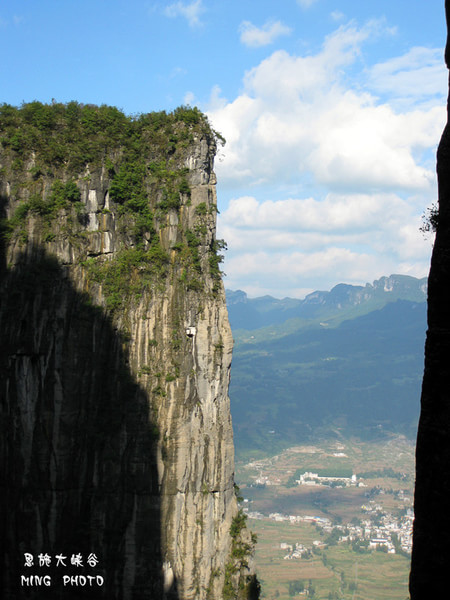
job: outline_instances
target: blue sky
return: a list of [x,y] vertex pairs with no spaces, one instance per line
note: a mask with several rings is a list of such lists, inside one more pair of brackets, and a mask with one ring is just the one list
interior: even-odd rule
[[20,0],[0,1],[1,101],[19,105],[24,101],[71,101],[116,105],[129,114],[172,108],[187,103],[200,107],[228,141],[216,159],[219,205],[218,236],[226,239],[229,247],[224,268],[226,287],[248,291],[249,295],[302,296],[316,289],[328,289],[340,282],[359,284],[393,273],[426,276],[432,241],[419,233],[422,212],[436,199],[435,152],[445,120],[447,75],[442,56],[445,43],[444,0],[258,0],[178,0],[174,2],[131,0]]

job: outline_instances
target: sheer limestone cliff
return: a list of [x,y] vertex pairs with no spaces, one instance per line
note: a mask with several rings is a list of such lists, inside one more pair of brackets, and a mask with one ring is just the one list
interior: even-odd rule
[[[6,541],[2,556],[2,586],[7,598],[81,598],[142,599],[146,598],[207,599],[255,597],[258,587],[249,567],[254,543],[237,506],[234,487],[234,456],[228,390],[232,343],[219,267],[223,244],[215,239],[216,197],[213,163],[218,136],[196,109],[179,109],[172,114],[158,113],[129,118],[116,109],[75,104],[46,106],[36,102],[17,109],[3,105],[0,114],[0,190],[2,217],[2,242],[0,330],[3,350],[0,358],[2,415],[1,456],[1,539]],[[62,575],[102,576],[91,585],[63,585]],[[21,578],[49,574],[51,585],[26,581]],[[71,556],[80,552],[84,567],[69,564]],[[39,553],[53,558],[49,566],[39,566]],[[95,554],[99,563],[92,568],[85,563],[90,553]],[[56,555],[66,555],[68,566],[57,565]],[[25,552],[34,556],[33,566],[25,567]]]
[[[447,597],[449,588],[447,570],[450,563],[450,546],[448,542],[450,530],[450,514],[448,508],[450,493],[450,280],[450,120],[448,120],[439,145],[437,155],[437,164],[439,207],[438,214],[433,216],[433,223],[436,227],[436,237],[432,257],[428,285],[428,328],[425,351],[425,366],[421,402],[421,412],[418,431],[416,455],[416,481],[414,505],[415,514],[410,585],[411,600],[424,600]],[[448,35],[444,61],[450,68],[450,49]],[[445,3],[448,27],[450,23],[450,1]]]

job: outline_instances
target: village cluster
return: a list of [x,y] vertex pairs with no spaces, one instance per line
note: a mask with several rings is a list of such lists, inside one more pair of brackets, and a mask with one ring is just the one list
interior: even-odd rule
[[[316,516],[285,515],[275,512],[265,515],[257,511],[250,511],[248,500],[244,500],[243,510],[251,519],[267,519],[277,521],[288,521],[292,523],[309,522],[314,524],[321,532],[321,540],[315,540],[312,547],[306,547],[300,542],[292,545],[280,541],[280,548],[288,551],[284,557],[286,560],[310,557],[311,553],[325,547],[330,543],[348,543],[361,551],[381,550],[390,554],[402,553],[411,554],[413,513],[411,509],[411,500],[404,490],[398,490],[395,495],[404,505],[404,516],[396,517],[384,510],[382,506],[373,499],[373,495],[384,495],[385,491],[379,487],[373,489],[374,494],[366,492],[365,495],[369,498],[368,502],[360,507],[365,518],[345,524],[333,524],[329,518]],[[363,480],[354,474],[350,477],[343,477],[321,476],[317,473],[307,471],[300,475],[294,482],[300,486],[367,487]],[[261,486],[280,485],[280,481],[275,476],[270,478],[260,472],[259,476],[255,478],[255,484]]]
[[333,525],[330,519],[325,517],[311,516],[285,515],[278,513],[272,513],[265,515],[257,511],[251,511],[244,506],[244,511],[250,519],[265,519],[277,521],[288,521],[292,523],[299,523],[303,522],[315,524],[321,531],[323,539],[314,541],[312,547],[307,547],[300,543],[292,545],[280,542],[280,548],[288,551],[284,559],[290,559],[309,558],[314,550],[321,549],[327,546],[326,540],[332,536],[333,543],[350,543],[364,550],[381,550],[393,555],[400,551],[407,554],[411,554],[413,513],[411,509],[407,509],[406,514],[398,519],[389,513],[384,512],[381,506],[370,500],[369,505],[364,505],[360,508],[365,512],[365,518],[358,523],[337,524]]

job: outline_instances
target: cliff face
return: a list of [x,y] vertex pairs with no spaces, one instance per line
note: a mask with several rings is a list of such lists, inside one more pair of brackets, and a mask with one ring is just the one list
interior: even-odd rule
[[[431,263],[428,286],[428,328],[425,351],[425,363],[416,454],[415,514],[410,589],[412,600],[422,600],[447,597],[449,587],[447,571],[450,560],[450,547],[448,541],[450,530],[450,514],[448,508],[450,493],[450,305],[450,129],[447,121],[437,152],[437,164],[439,207],[437,219],[436,238]],[[446,65],[450,67],[450,50],[448,39],[445,55]],[[450,3],[446,1],[447,26],[450,22]]]
[[[34,103],[19,110],[3,106],[0,160],[3,242],[0,325],[3,353],[1,360],[2,410],[1,469],[5,476],[2,486],[3,587],[7,598],[75,597],[135,599],[148,598],[229,598],[247,594],[252,541],[239,514],[234,489],[234,460],[228,389],[232,342],[219,270],[221,244],[215,238],[216,198],[213,164],[217,137],[199,111],[187,109],[129,119],[111,107],[85,107],[76,104],[45,106]],[[64,585],[63,575],[102,576],[88,585]],[[50,575],[52,584],[45,586],[21,581],[21,576]],[[73,553],[83,555],[83,567],[70,564]],[[39,553],[53,558],[49,566],[39,566]],[[34,555],[33,567],[25,567],[25,552]],[[93,566],[86,565],[89,554],[95,554],[99,562]],[[67,556],[66,567],[57,563],[56,555]]]

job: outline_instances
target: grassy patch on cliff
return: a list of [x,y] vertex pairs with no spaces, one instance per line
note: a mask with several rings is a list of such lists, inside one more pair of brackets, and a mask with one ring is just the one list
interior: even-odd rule
[[131,299],[138,299],[146,289],[150,289],[155,280],[167,276],[169,257],[159,244],[155,244],[147,250],[139,249],[131,249],[119,251],[113,260],[99,261],[92,258],[83,263],[87,271],[90,280],[100,284],[105,298],[107,308],[112,311],[120,309]]
[[[65,202],[55,203],[51,198],[58,192],[60,199],[79,197],[79,188],[83,181],[89,181],[96,171],[106,182],[111,200],[120,207],[119,214],[131,214],[136,221],[133,234],[137,237],[145,231],[152,231],[154,213],[160,216],[171,210],[179,210],[183,200],[189,202],[191,192],[187,177],[189,171],[183,163],[188,149],[197,138],[206,137],[212,142],[224,139],[211,128],[206,116],[196,108],[180,107],[168,114],[164,111],[128,116],[115,107],[86,105],[77,102],[45,104],[36,101],[17,107],[6,104],[0,105],[0,142],[2,155],[6,158],[3,169],[14,174],[12,196],[27,199],[17,211],[10,225],[14,227],[32,212],[54,217],[58,209],[67,208]],[[61,189],[54,191],[58,181]]]
[[[180,211],[181,205],[190,205],[191,191],[186,163],[192,145],[204,137],[213,148],[217,141],[224,142],[223,138],[212,129],[206,117],[196,108],[182,106],[169,113],[164,111],[128,116],[115,107],[87,105],[76,102],[44,104],[36,101],[17,107],[6,104],[0,105],[0,150],[4,171],[11,181],[11,197],[12,215],[0,224],[3,237],[9,242],[15,238],[21,244],[27,243],[30,219],[39,224],[42,242],[52,242],[59,236],[75,240],[87,250],[87,195],[91,185],[104,193],[103,213],[114,213],[115,229],[120,235],[122,249],[111,260],[105,261],[101,255],[85,262],[90,279],[101,284],[108,308],[115,311],[129,298],[137,296],[150,285],[150,280],[167,274],[170,258],[160,244],[160,233],[167,225],[169,211]],[[193,230],[181,231],[172,249],[180,253],[182,267],[178,275],[188,290],[201,290],[204,286],[203,272],[209,271],[217,291],[219,287],[222,242],[214,241],[204,251],[208,256],[202,260],[200,246],[206,246],[207,219],[211,214],[211,208],[202,203],[196,213],[198,222]]]

